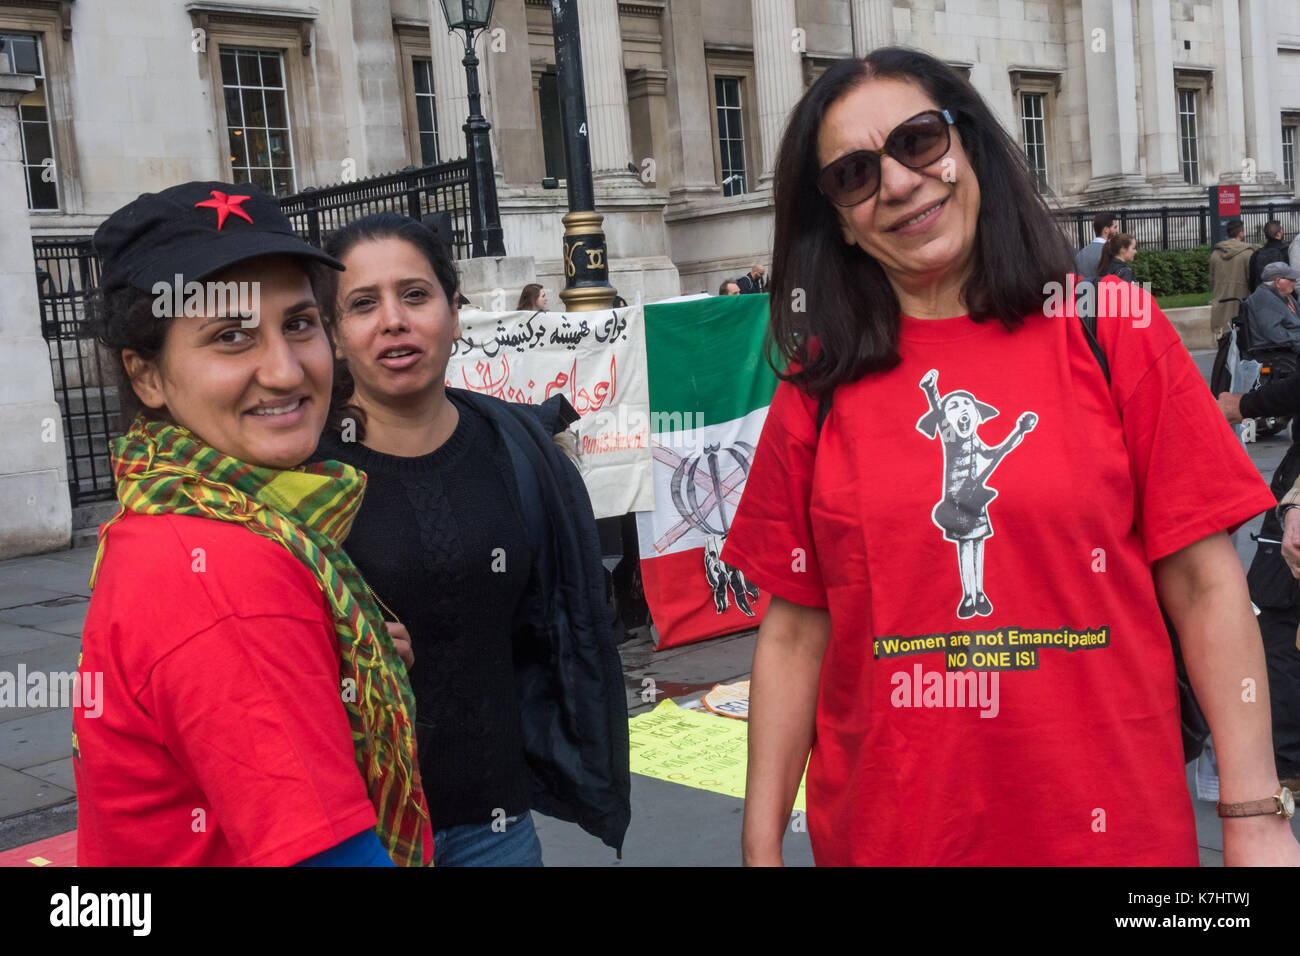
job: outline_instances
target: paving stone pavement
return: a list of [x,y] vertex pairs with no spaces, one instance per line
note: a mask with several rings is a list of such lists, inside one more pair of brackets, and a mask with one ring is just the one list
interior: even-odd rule
[[[75,671],[80,653],[80,637],[90,594],[88,580],[94,549],[80,549],[0,562],[0,672],[17,674],[21,665],[29,672],[57,673]],[[71,754],[71,710],[67,707],[0,707],[0,824],[76,801]],[[0,828],[0,846],[16,845],[7,835],[25,833],[25,827]],[[66,829],[67,813],[50,820]]]

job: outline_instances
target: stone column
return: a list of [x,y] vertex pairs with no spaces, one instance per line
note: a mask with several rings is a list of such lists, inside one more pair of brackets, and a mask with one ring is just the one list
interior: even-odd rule
[[[1244,161],[1247,157],[1245,105],[1243,87],[1242,37],[1237,0],[1213,0],[1211,21],[1219,27],[1216,46],[1216,70],[1213,78],[1215,110],[1213,119],[1217,142],[1211,153],[1215,156],[1218,182],[1241,183]],[[1217,181],[1202,175],[1202,185],[1209,185]]]
[[1278,173],[1281,169],[1281,143],[1278,128],[1279,111],[1275,105],[1273,90],[1277,74],[1276,40],[1269,23],[1267,4],[1258,0],[1239,0],[1241,47],[1244,85],[1246,156],[1254,162],[1255,182],[1262,185],[1275,186],[1279,180]]
[[716,179],[713,162],[714,146],[712,138],[710,89],[704,50],[701,11],[702,0],[673,0],[664,9],[663,45],[664,65],[671,79],[667,92],[667,151],[658,161],[660,182],[670,186],[674,200],[684,200],[694,196],[717,196],[721,191]]
[[[438,129],[438,141],[439,155],[443,161],[466,157],[467,147],[463,128],[468,116],[468,99],[465,69],[462,63],[465,51],[463,32],[448,32],[446,18],[439,0],[428,0],[432,66]],[[486,92],[483,97],[486,106]]]
[[641,68],[633,73],[628,82],[629,116],[637,121],[631,124],[634,132],[632,144],[634,160],[640,170],[648,169],[643,164],[646,158],[654,160],[654,184],[658,185],[663,179],[659,169],[660,163],[659,154],[666,152],[668,141],[667,106],[668,70],[652,68]]
[[860,58],[877,48],[892,45],[894,41],[894,32],[892,14],[893,0],[852,0],[851,10],[853,55]]
[[[63,420],[54,396],[49,350],[42,336],[27,204],[17,103],[36,86],[32,77],[0,71],[0,206],[6,210],[4,229],[0,229],[0,559],[67,548],[71,540],[71,515]],[[8,70],[6,57],[0,68]]]
[[1178,148],[1177,108],[1173,66],[1170,0],[1138,0],[1140,39],[1139,50],[1142,78],[1142,96],[1145,132],[1143,144],[1146,163],[1146,182],[1159,186],[1183,186]]
[[1091,167],[1091,179],[1086,191],[1094,194],[1145,186],[1138,174],[1137,151],[1138,132],[1135,91],[1136,83],[1131,0],[1082,0],[1082,21]]
[[343,96],[343,105],[349,154],[357,160],[357,177],[394,172],[406,165],[407,148],[401,99],[400,72],[402,68],[393,39],[393,24],[386,5],[377,5],[366,0],[351,0],[347,14],[350,18],[351,42],[341,44],[340,54],[343,68],[355,77],[357,97]]
[[751,0],[754,43],[754,59],[760,134],[761,170],[759,187],[770,185],[777,155],[788,116],[803,92],[802,61],[793,43],[796,20],[795,4],[789,0]]
[[627,169],[633,160],[629,126],[628,100],[618,16],[618,0],[583,0],[577,3],[593,182],[611,185],[639,185],[639,179]]
[[533,82],[528,50],[528,32],[524,0],[496,0],[492,28],[504,31],[495,38],[490,33],[479,45],[486,69],[490,74],[494,109],[489,121],[493,124],[495,164],[507,184],[537,186],[544,175],[544,157],[537,112],[530,92]]

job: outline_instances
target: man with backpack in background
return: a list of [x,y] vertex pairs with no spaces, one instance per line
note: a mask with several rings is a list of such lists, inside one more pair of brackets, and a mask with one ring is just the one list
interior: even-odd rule
[[1288,246],[1283,240],[1283,231],[1281,223],[1276,220],[1271,220],[1264,225],[1265,245],[1251,255],[1249,270],[1249,287],[1252,294],[1263,280],[1261,274],[1265,266],[1275,262],[1288,263]]
[[1245,298],[1250,294],[1249,273],[1251,255],[1258,247],[1243,240],[1244,224],[1240,219],[1234,219],[1225,224],[1228,238],[1216,244],[1210,258],[1210,279],[1212,291],[1211,306],[1211,319],[1213,335],[1216,340],[1229,328],[1232,319],[1239,312],[1239,303],[1219,301],[1226,298]]

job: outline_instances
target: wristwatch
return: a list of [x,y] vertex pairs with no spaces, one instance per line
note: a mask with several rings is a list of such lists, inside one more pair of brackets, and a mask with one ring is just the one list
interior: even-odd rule
[[1286,512],[1293,507],[1300,506],[1300,489],[1293,487],[1280,499],[1276,511],[1277,516],[1285,528],[1285,522]]
[[1284,786],[1274,795],[1266,799],[1241,803],[1225,804],[1220,801],[1217,805],[1218,816],[1222,818],[1268,815],[1279,815],[1290,821],[1295,812],[1295,799],[1292,791]]

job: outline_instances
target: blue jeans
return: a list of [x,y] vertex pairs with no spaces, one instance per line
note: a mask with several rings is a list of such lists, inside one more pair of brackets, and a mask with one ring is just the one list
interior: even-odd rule
[[495,832],[492,823],[455,826],[435,832],[434,866],[542,867],[541,848],[530,813],[526,811],[523,815],[504,818],[505,830],[501,832],[501,822],[497,822]]

